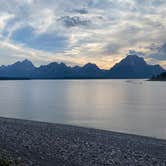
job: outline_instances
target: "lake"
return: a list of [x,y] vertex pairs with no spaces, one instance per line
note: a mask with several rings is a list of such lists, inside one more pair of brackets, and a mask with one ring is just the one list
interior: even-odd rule
[[124,132],[166,139],[166,82],[151,82],[144,80],[24,80],[20,81],[16,81],[0,81],[0,116],[33,120],[66,124],[70,124],[80,126]]

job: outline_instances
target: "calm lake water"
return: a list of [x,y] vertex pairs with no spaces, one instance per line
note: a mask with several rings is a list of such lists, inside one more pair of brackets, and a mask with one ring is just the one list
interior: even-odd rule
[[0,81],[0,116],[7,117],[18,118],[51,122],[69,124],[82,126],[101,129],[131,133],[161,138],[166,139],[166,82],[151,82],[143,80],[26,80],[24,81]]

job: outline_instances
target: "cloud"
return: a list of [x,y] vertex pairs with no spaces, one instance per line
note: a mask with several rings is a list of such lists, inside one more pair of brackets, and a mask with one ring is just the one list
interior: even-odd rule
[[103,53],[112,55],[113,54],[118,54],[119,53],[122,46],[118,43],[113,43],[109,44],[106,44],[106,46],[104,46],[103,51]]
[[[143,52],[150,58],[158,61],[163,64],[166,61],[165,46],[161,46],[166,42],[166,21],[165,16],[166,4],[166,0],[148,0],[144,1],[140,0],[88,0],[73,0],[69,1],[63,0],[21,0],[10,0],[10,2],[5,0],[0,0],[0,35],[3,39],[1,41],[0,52],[8,57],[15,58],[17,61],[18,56],[12,56],[18,54],[20,58],[32,55],[34,61],[38,63],[41,62],[56,60],[68,61],[68,63],[82,64],[89,61],[97,63],[99,66],[106,67],[110,66],[119,59],[124,57],[128,52],[130,50],[137,50],[137,54]],[[0,62],[6,61],[4,56],[0,56]],[[6,47],[7,43],[13,47]],[[22,49],[13,49],[14,46]],[[26,52],[21,51],[26,49]]]
[[73,9],[72,11],[76,13],[83,14],[88,14],[88,10],[84,8],[80,8],[82,9]]
[[10,20],[12,17],[13,19],[13,14],[5,13],[0,13],[0,29],[3,30],[6,25],[9,19]]
[[132,55],[145,56],[147,55],[143,52],[134,50],[129,50],[129,53],[127,54]]
[[81,18],[77,16],[69,17],[71,16],[64,16],[59,19],[58,20],[58,21],[62,21],[65,26],[68,27],[85,26],[88,26],[90,24],[90,20],[88,20]]
[[150,57],[155,59],[158,60],[162,61],[166,61],[166,43],[165,43],[159,47],[154,46],[152,49],[151,47],[152,53],[149,54]]

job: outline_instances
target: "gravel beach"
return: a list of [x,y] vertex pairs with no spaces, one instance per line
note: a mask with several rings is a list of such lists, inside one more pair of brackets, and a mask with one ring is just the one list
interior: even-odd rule
[[47,123],[22,120],[11,119],[5,118],[0,118],[0,160],[6,160],[11,161],[9,165],[28,166],[34,165],[35,166],[104,166],[166,166],[166,141],[162,140],[139,136],[106,131],[63,125]]

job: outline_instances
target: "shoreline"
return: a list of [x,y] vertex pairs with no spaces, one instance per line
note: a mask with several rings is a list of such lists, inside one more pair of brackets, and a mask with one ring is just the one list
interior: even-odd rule
[[32,80],[147,80],[150,78],[103,78],[105,77],[101,78],[100,77],[98,78],[92,78],[84,77],[86,78],[81,78],[77,77],[79,78],[0,78],[0,81],[17,81]]
[[32,165],[47,166],[52,166],[56,165],[61,166],[94,166],[110,165],[112,166],[117,165],[121,166],[126,165],[133,166],[137,165],[148,166],[155,166],[159,165],[164,166],[166,165],[166,140],[159,139],[136,135],[102,130],[79,127],[69,125],[57,124],[50,123],[16,119],[6,118],[0,117],[0,159],[6,159],[10,161],[13,165],[28,166]]

